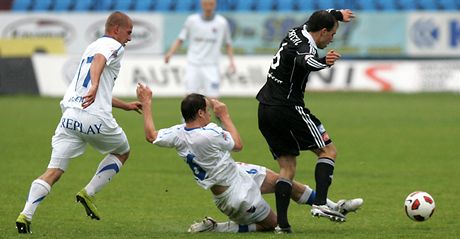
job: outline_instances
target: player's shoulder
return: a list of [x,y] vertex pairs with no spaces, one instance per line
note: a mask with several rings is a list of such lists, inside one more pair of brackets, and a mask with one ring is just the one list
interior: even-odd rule
[[227,24],[228,23],[227,19],[223,16],[219,14],[216,14],[215,17],[215,21],[219,22],[223,24]]
[[207,133],[214,134],[214,133],[216,134],[220,134],[224,131],[223,130],[221,127],[214,123],[210,123],[208,124],[204,127],[201,129],[203,130]]
[[115,52],[115,54],[123,50],[123,46],[121,43],[114,39],[110,37],[101,37],[94,41],[90,46],[90,47],[96,51],[100,50],[101,49],[107,49],[111,52]]
[[199,21],[201,19],[201,15],[198,13],[194,13],[190,15],[186,18],[186,21]]

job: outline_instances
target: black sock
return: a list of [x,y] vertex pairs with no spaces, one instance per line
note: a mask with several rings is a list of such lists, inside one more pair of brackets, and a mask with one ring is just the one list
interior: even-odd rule
[[313,204],[318,205],[325,205],[326,203],[329,186],[331,185],[334,168],[334,160],[329,158],[319,158],[316,165],[315,169],[316,191],[316,197]]
[[276,206],[277,212],[277,217],[278,225],[282,228],[289,228],[290,226],[288,222],[287,213],[290,201],[291,194],[292,190],[292,182],[286,179],[279,179],[276,184],[275,187]]

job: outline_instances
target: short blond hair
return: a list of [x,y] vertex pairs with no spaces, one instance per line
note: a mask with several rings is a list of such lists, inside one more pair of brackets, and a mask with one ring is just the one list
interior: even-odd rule
[[129,17],[125,14],[119,11],[114,11],[116,12],[111,13],[107,20],[105,24],[105,31],[108,32],[114,27],[117,26],[126,26],[128,25]]

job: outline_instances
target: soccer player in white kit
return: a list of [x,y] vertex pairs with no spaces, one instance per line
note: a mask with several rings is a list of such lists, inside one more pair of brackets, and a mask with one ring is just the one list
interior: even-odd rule
[[[243,146],[239,134],[230,117],[226,105],[215,99],[210,100],[202,95],[193,93],[185,97],[181,104],[181,110],[185,123],[156,131],[151,112],[151,103],[152,91],[147,87],[139,84],[137,91],[138,99],[142,103],[144,112],[144,130],[147,141],[162,147],[176,148],[178,154],[190,168],[198,185],[205,189],[211,189],[216,206],[232,221],[221,223],[215,222],[212,218],[206,217],[202,222],[194,224],[189,228],[189,232],[201,232],[205,231],[224,232],[241,232],[273,230],[277,224],[276,216],[267,203],[262,197],[260,193],[273,193],[278,175],[272,171],[261,166],[234,162],[229,151],[240,151]],[[292,198],[300,204],[311,204],[315,196],[315,192],[308,186],[294,182]],[[341,200],[337,204],[329,200],[330,205],[340,210],[355,211],[363,204],[359,200]],[[210,110],[214,111],[215,115],[220,119],[224,129],[211,122]]]
[[186,93],[199,93],[212,98],[219,98],[220,78],[219,62],[222,46],[225,42],[226,50],[230,63],[229,68],[229,72],[234,72],[235,68],[231,38],[231,34],[228,22],[223,16],[215,13],[216,4],[216,0],[201,0],[201,6],[203,11],[201,14],[197,13],[189,16],[186,20],[182,29],[178,37],[169,50],[165,55],[165,63],[168,63],[173,54],[180,48],[184,41],[188,40],[189,43],[187,51],[187,63],[185,75],[185,81]]
[[52,140],[52,149],[51,160],[45,173],[32,182],[27,201],[23,210],[19,215],[16,221],[16,226],[19,233],[31,233],[30,226],[35,211],[39,204],[50,192],[51,188],[59,179],[66,169],[71,159],[83,154],[88,144],[103,154],[107,154],[100,163],[93,178],[86,186],[77,193],[76,198],[84,207],[88,216],[99,221],[100,216],[94,203],[94,195],[103,188],[120,169],[128,158],[130,149],[127,137],[112,115],[112,107],[120,108],[126,110],[134,110],[140,112],[142,105],[138,102],[125,102],[112,96],[112,91],[120,69],[120,62],[124,53],[125,45],[130,40],[133,27],[132,21],[126,14],[119,12],[114,12],[108,18],[105,24],[105,35],[92,43],[87,47],[81,59],[79,67],[60,104],[63,113]]

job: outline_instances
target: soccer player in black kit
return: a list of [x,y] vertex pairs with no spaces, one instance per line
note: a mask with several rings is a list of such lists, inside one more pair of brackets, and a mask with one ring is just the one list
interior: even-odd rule
[[[287,214],[294,176],[296,171],[296,158],[301,150],[312,150],[318,157],[315,169],[316,190],[317,194],[311,210],[312,216],[324,217],[341,222],[345,220],[346,211],[334,211],[326,205],[326,199],[332,179],[336,155],[336,149],[319,119],[313,115],[304,103],[304,94],[310,72],[317,71],[330,67],[340,58],[340,54],[332,50],[328,51],[325,57],[318,57],[317,49],[324,49],[333,39],[338,27],[338,21],[348,22],[355,16],[351,10],[322,10],[314,12],[303,26],[291,29],[281,43],[268,72],[267,81],[255,98],[259,101],[258,116],[259,129],[268,143],[270,150],[280,167],[280,177],[277,182],[275,192],[278,225],[276,229],[276,233],[288,233],[292,232],[288,221]],[[358,203],[362,204],[362,198]]]

